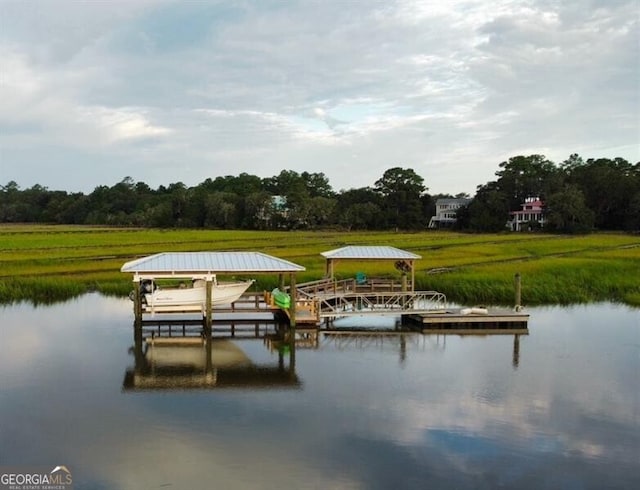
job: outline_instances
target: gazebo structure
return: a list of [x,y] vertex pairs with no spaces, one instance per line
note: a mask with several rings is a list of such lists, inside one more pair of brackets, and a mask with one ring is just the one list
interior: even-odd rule
[[128,272],[133,274],[134,291],[134,309],[136,322],[141,321],[143,311],[140,290],[141,282],[145,280],[166,279],[182,279],[189,280],[195,277],[201,278],[205,281],[206,293],[206,300],[204,305],[206,326],[211,328],[212,318],[212,288],[214,279],[219,275],[237,275],[278,274],[282,285],[285,275],[289,274],[289,279],[291,298],[291,307],[289,311],[292,326],[295,325],[295,309],[296,273],[306,270],[303,266],[259,252],[218,251],[220,252],[173,252],[161,253],[145,257],[125,263],[121,268],[121,272]]
[[415,286],[415,261],[421,259],[422,256],[390,246],[348,246],[321,253],[326,259],[326,277],[333,278],[337,262],[346,261],[362,262],[369,261],[379,261],[393,262],[396,268],[402,272],[403,290],[413,291]]

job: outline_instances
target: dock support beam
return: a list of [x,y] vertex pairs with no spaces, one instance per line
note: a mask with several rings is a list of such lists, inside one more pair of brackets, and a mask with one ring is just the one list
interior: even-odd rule
[[522,309],[521,302],[521,276],[519,272],[515,274],[514,283],[515,281],[515,311],[519,311]]
[[413,261],[410,261],[411,271],[411,291],[415,291],[415,261],[411,260]]
[[141,285],[139,277],[134,277],[133,283],[134,285],[134,317],[136,326],[141,325],[142,321],[142,312],[141,289]]
[[206,281],[206,289],[205,312],[205,330],[210,332],[212,327],[212,287],[213,281],[211,276],[207,276]]
[[295,336],[296,316],[296,305],[297,301],[296,286],[296,278],[295,273],[290,273],[290,302],[291,302],[289,310],[290,315],[290,327],[295,330],[292,331]]

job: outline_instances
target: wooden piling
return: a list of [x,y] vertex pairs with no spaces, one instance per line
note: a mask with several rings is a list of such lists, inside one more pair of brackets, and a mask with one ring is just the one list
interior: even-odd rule
[[134,286],[134,317],[136,325],[141,324],[142,318],[142,312],[141,289],[141,284],[139,278],[135,277],[133,282]]
[[206,289],[205,312],[205,330],[210,331],[212,327],[212,289],[213,281],[211,276],[207,276],[206,281]]
[[290,305],[289,309],[290,317],[290,327],[295,330],[296,322],[296,308],[297,304],[296,285],[296,277],[294,273],[290,274]]
[[522,308],[521,303],[521,276],[519,272],[515,274],[514,283],[515,281],[515,310],[519,312]]

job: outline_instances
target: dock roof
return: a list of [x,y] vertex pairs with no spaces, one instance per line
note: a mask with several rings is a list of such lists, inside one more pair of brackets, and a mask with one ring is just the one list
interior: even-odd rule
[[224,273],[228,274],[251,273],[293,273],[306,270],[303,266],[259,252],[218,251],[220,252],[169,252],[157,254],[127,262],[122,266],[121,271],[137,274],[187,275]]
[[413,260],[420,259],[422,256],[390,246],[348,246],[321,253],[321,255],[328,259],[372,260]]

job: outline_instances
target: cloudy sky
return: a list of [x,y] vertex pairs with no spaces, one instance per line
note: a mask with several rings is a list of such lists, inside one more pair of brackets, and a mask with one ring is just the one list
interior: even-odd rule
[[127,0],[122,2],[0,1],[0,186],[14,180],[24,189],[38,183],[51,189],[89,192],[98,185],[113,185],[128,176],[154,187],[180,181],[191,187],[209,177],[247,173],[269,178],[284,169],[325,173],[335,190],[372,185],[390,167],[414,168],[432,193],[474,193],[476,186],[493,179],[499,163],[514,155],[540,153],[559,163],[573,153],[588,157],[622,157],[636,163],[640,158],[640,0],[471,0],[211,1],[203,2]]

